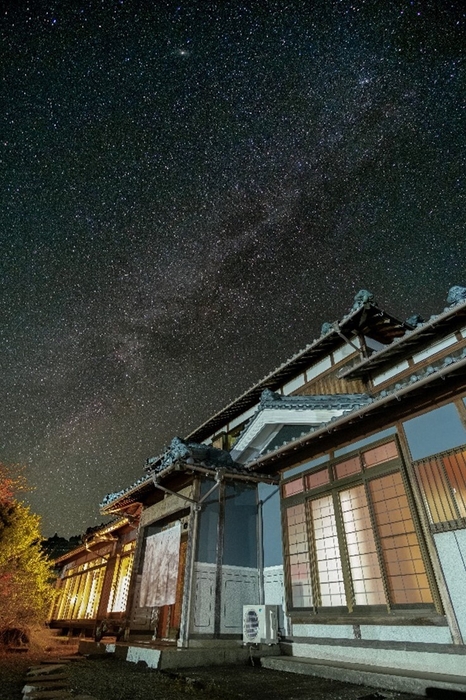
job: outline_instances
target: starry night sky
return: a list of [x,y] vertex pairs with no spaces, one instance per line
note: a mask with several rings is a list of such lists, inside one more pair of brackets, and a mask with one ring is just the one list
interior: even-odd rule
[[35,490],[27,499],[43,517],[43,534],[75,535],[102,520],[97,506],[106,493],[124,488],[142,476],[145,458],[158,454],[176,433],[183,436],[320,334],[321,323],[343,317],[360,287],[372,290],[381,307],[404,318],[417,311],[427,317],[444,309],[449,286],[466,283],[464,218],[465,206],[465,4],[437,0],[334,0],[235,2],[99,0],[10,1],[1,17],[2,60],[1,135],[0,461],[23,465]]

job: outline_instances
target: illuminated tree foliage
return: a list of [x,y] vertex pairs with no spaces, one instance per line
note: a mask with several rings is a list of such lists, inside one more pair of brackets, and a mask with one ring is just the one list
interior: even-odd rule
[[8,630],[20,630],[27,633],[30,628],[36,624],[44,621],[47,615],[53,594],[53,589],[50,583],[51,577],[51,565],[41,549],[40,518],[31,512],[27,506],[16,498],[17,491],[27,489],[23,477],[12,476],[11,470],[0,464],[0,641],[8,638]]

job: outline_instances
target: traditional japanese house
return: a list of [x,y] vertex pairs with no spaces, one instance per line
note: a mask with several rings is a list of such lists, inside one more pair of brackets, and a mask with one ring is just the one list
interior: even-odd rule
[[242,639],[242,604],[277,604],[282,651],[289,656],[318,659],[333,662],[368,663],[454,674],[465,657],[466,511],[466,289],[457,287],[450,289],[445,310],[425,322],[417,315],[403,322],[381,309],[367,290],[357,294],[351,311],[338,322],[323,324],[321,336],[181,440],[175,439],[168,453],[147,462],[148,473],[137,485],[106,498],[102,512],[120,517],[141,511],[139,532],[126,614],[129,635],[151,634],[157,639],[178,640],[179,647],[198,645],[210,639]]
[[[377,321],[382,333],[371,327],[371,315],[379,313],[368,295],[363,306],[337,324],[326,325],[316,346],[327,350],[327,357],[309,370],[289,384],[294,395],[267,394],[231,452],[240,463],[247,459],[250,471],[281,475],[280,492],[286,610],[289,626],[281,650],[296,657],[390,666],[406,674],[417,668],[435,685],[440,677],[445,684],[464,673],[466,626],[466,365],[466,288],[451,288],[445,310],[426,321],[414,316],[403,327],[381,314]],[[366,329],[350,328],[348,320],[366,315]],[[307,426],[303,436],[294,429],[299,412]],[[338,382],[347,382],[345,399],[334,392]],[[343,336],[346,343],[335,350],[330,344]],[[341,413],[317,415],[318,409],[332,409]],[[276,551],[274,561],[281,567]]]

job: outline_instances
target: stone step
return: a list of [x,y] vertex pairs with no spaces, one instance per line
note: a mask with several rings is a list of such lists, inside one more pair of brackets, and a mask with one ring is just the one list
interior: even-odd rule
[[34,682],[30,683],[26,683],[22,690],[23,694],[30,694],[36,692],[48,690],[63,690],[69,688],[69,680],[67,679],[64,681]]
[[68,679],[68,674],[56,672],[56,673],[41,675],[26,676],[24,679],[24,682],[30,684],[41,684],[55,682],[61,682]]
[[69,688],[69,678],[66,672],[67,667],[67,663],[51,663],[48,659],[39,664],[29,668],[24,680],[25,684],[22,691],[23,695],[23,700],[64,700],[73,697]]
[[428,689],[434,688],[462,693],[466,693],[466,675],[443,674],[408,670],[404,669],[324,659],[289,656],[267,656],[260,659],[262,667],[280,671],[306,674],[341,681],[394,691],[426,695]]
[[66,669],[66,665],[62,663],[57,663],[55,662],[51,664],[43,664],[30,667],[27,673],[27,677],[35,676],[43,676],[48,675],[53,673],[62,672]]
[[45,691],[34,691],[30,693],[23,694],[23,700],[62,700],[75,697],[70,691],[66,690],[47,690]]
[[40,662],[40,667],[48,665],[56,665],[58,664],[66,666],[69,662],[67,657],[55,657],[52,659],[42,659]]

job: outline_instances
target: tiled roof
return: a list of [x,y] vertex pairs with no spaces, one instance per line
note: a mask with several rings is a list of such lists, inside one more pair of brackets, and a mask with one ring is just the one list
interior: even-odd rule
[[[317,433],[316,438],[335,423],[342,424],[360,414],[371,413],[401,392],[405,393],[434,379],[457,371],[466,373],[466,349],[442,359],[440,363],[434,363],[388,388],[374,398],[365,394],[312,396],[282,396],[273,392],[298,373],[300,369],[329,352],[340,343],[343,338],[356,330],[388,345],[340,376],[349,377],[366,374],[366,367],[371,369],[394,361],[398,354],[406,354],[411,345],[429,342],[431,337],[445,334],[458,325],[458,316],[466,318],[466,302],[462,291],[445,311],[413,329],[409,323],[402,323],[380,309],[371,301],[357,305],[338,323],[324,325],[324,334],[291,358],[191,433],[186,440],[195,441],[204,440],[231,420],[261,401],[263,407],[268,401],[270,406],[294,409],[343,409],[342,416],[332,418],[330,422],[311,429],[303,436],[304,426],[300,426],[301,433],[295,436],[291,430],[284,437],[285,445],[278,446],[278,441],[274,439],[274,449],[254,462],[247,464],[248,472],[252,469],[259,471],[266,459],[277,457],[291,445],[305,445]],[[140,479],[131,486],[119,492],[106,496],[100,506],[105,510],[118,500],[122,506],[134,493],[139,495],[152,488],[152,475]],[[147,462],[150,466],[161,461],[163,454]]]
[[[340,416],[357,410],[373,401],[373,398],[366,394],[301,395],[293,395],[285,396],[269,390],[264,390],[257,410],[244,427],[235,445],[241,442],[241,438],[247,433],[261,411],[266,410],[290,411],[290,421],[296,418],[296,411],[340,411]],[[261,454],[266,454],[315,431],[327,423],[312,424],[308,425],[287,423],[282,414],[280,422],[285,424],[268,444],[262,449]],[[258,457],[250,456],[246,462],[247,466]],[[334,420],[339,416],[335,416],[330,420]]]
[[371,301],[352,309],[341,321],[330,324],[323,324],[326,332],[273,371],[244,393],[206,421],[188,435],[187,439],[201,442],[222,428],[229,422],[257,404],[264,389],[269,389],[274,391],[293,378],[311,364],[322,358],[338,346],[349,336],[356,331],[368,336],[384,344],[390,343],[396,338],[403,335],[411,327],[382,310]]
[[261,396],[258,410],[265,408],[274,408],[300,410],[319,409],[337,409],[349,410],[357,408],[368,403],[373,399],[367,394],[337,394],[315,395],[291,395],[285,396],[268,390],[264,390]]
[[128,495],[133,492],[137,492],[142,491],[147,489],[144,488],[152,485],[152,477],[145,475],[131,485],[121,491],[112,493],[105,495],[101,502],[99,507],[103,510],[107,509],[111,504],[121,499],[123,496]]
[[233,479],[235,475],[248,474],[244,466],[233,461],[228,452],[208,446],[191,444],[180,441],[182,446],[188,447],[188,453],[178,453],[174,450],[172,440],[172,449],[168,449],[162,456],[147,459],[146,468],[149,473],[129,487],[118,492],[106,495],[99,506],[104,513],[110,511],[113,506],[118,503],[119,509],[133,502],[135,497],[140,498],[143,494],[152,490],[154,486],[153,481],[154,476],[161,475],[168,475],[175,465],[184,470],[188,470],[192,467],[201,466],[204,470],[215,474],[218,469],[224,469]]
[[327,423],[315,428],[311,428],[309,433],[262,455],[247,465],[248,469],[265,473],[276,470],[279,466],[279,461],[283,456],[299,450],[314,442],[327,433],[328,435],[336,429],[348,425],[357,419],[361,420],[382,410],[393,400],[401,401],[403,397],[421,394],[424,395],[424,387],[438,380],[444,380],[449,377],[457,377],[466,383],[466,347],[457,352],[444,358],[416,372],[383,391],[364,406],[345,411],[340,417],[333,418]]

